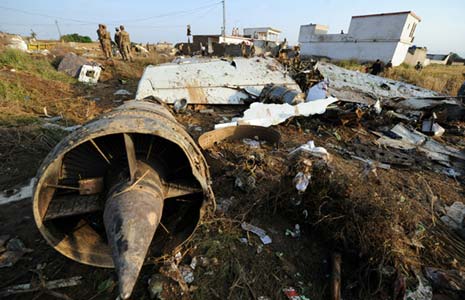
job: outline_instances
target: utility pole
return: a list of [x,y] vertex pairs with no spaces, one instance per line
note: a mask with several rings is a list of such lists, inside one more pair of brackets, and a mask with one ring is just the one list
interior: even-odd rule
[[223,39],[226,35],[226,15],[225,0],[222,0],[223,10],[223,20],[222,33]]
[[61,31],[59,27],[58,22],[56,19],[55,22],[59,35],[59,39],[61,42],[61,38],[62,36]]

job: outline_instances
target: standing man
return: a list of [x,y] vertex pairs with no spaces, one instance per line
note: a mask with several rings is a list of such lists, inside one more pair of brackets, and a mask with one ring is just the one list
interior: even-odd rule
[[132,61],[131,48],[131,44],[129,35],[125,30],[124,26],[122,25],[120,25],[120,44],[121,44],[123,60],[130,61]]
[[122,56],[121,39],[121,33],[119,32],[119,28],[117,27],[115,27],[115,31],[114,40],[118,50]]
[[[462,101],[462,103],[465,103],[465,81],[459,89],[457,95]],[[465,79],[465,73],[462,74],[464,79]]]
[[99,27],[97,31],[98,36],[101,47],[103,52],[106,59],[108,59],[112,57],[111,48],[111,40],[110,33],[106,30],[106,26],[102,24],[99,24]]
[[247,46],[245,42],[246,41],[242,41],[241,46],[241,53],[242,57],[246,57],[248,56],[247,53]]

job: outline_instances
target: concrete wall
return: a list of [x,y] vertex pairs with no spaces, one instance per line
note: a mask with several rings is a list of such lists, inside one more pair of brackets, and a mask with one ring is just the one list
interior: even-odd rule
[[394,66],[400,65],[404,60],[407,54],[408,49],[411,45],[417,24],[420,23],[418,19],[409,14],[389,14],[385,15],[380,15],[364,17],[353,17],[347,34],[327,34],[328,26],[314,24],[306,25],[302,25],[300,29],[299,38],[302,56],[323,56],[338,60],[344,60],[355,59],[361,61],[367,61],[379,59],[387,63],[390,59]]
[[409,65],[414,66],[416,65],[418,61],[424,65],[425,65],[426,57],[427,53],[427,49],[423,48],[416,48],[413,54],[409,52],[407,52],[404,62],[405,63]]
[[237,36],[228,36],[224,37],[220,36],[219,39],[219,43],[232,44],[240,44],[244,41],[247,45],[251,45],[252,44],[251,39]]
[[326,35],[328,31],[329,27],[324,25],[316,24],[310,24],[306,25],[301,25],[299,34],[299,38],[298,43],[308,42],[315,38],[316,35]]
[[403,32],[405,21],[406,23],[407,15],[405,14],[401,15],[391,15],[367,17],[352,17],[348,33],[350,35],[355,39],[360,40],[399,40]]
[[394,66],[401,64],[405,58],[409,45],[395,42],[380,42],[376,43],[368,42],[361,42],[357,43],[353,42],[343,42],[345,43],[337,42],[321,42],[319,43],[300,43],[302,57],[303,56],[324,56],[336,60],[349,60],[353,59],[361,61],[372,61],[379,59],[386,63],[391,59]]

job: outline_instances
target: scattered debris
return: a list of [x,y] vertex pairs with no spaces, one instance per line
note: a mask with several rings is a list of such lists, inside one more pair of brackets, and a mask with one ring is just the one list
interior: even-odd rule
[[116,91],[115,90],[114,95],[125,95],[129,96],[133,94],[128,91],[124,89],[120,89]]
[[299,192],[305,192],[310,182],[311,176],[311,174],[300,172],[299,171],[295,177],[294,176],[293,182],[296,188]]
[[28,198],[32,197],[32,193],[35,182],[35,178],[31,178],[28,184],[22,187],[17,191],[11,194],[4,191],[2,196],[1,194],[0,196],[0,205],[22,200]]
[[42,126],[43,128],[56,129],[62,130],[68,132],[72,132],[82,127],[82,125],[77,125],[66,127],[57,124],[51,123],[44,123]]
[[445,132],[445,129],[438,124],[439,123],[434,122],[434,119],[428,119],[423,121],[421,131],[429,135],[434,135],[432,136],[438,137],[442,136]]
[[183,98],[175,100],[173,107],[174,111],[177,113],[184,113],[186,111],[188,103],[187,99]]
[[5,288],[0,291],[0,297],[5,297],[19,294],[35,292],[43,290],[50,290],[63,288],[76,286],[81,284],[82,276],[76,276],[70,278],[64,279],[54,280],[46,282],[36,285],[31,283],[21,284]]
[[[365,95],[372,99],[389,98],[412,98],[419,97],[424,98],[441,96],[440,94],[420,87],[405,83],[361,72],[348,70],[329,63],[319,62],[314,66],[322,75],[324,78],[330,82],[329,89],[330,94],[341,99],[349,99],[353,98],[353,92]],[[373,99],[366,104],[374,104]]]
[[286,229],[285,235],[288,236],[290,236],[294,238],[299,238],[301,235],[300,225],[296,223],[293,230],[289,229]]
[[307,95],[306,102],[309,102],[320,99],[326,99],[329,95],[328,89],[328,85],[327,81],[321,81],[309,89]]
[[451,206],[447,206],[445,207],[446,215],[442,216],[441,220],[451,228],[455,230],[464,238],[465,238],[465,204],[461,202],[454,202]]
[[148,289],[150,297],[150,299],[159,299],[163,290],[163,286],[166,281],[165,277],[160,274],[153,274],[150,278],[148,282]]
[[187,284],[191,284],[194,280],[194,278],[193,269],[188,265],[182,265],[178,267],[180,268],[179,269],[184,279],[184,280]]
[[252,103],[249,109],[246,110],[243,117],[234,122],[215,125],[215,129],[231,126],[244,125],[251,125],[267,127],[280,124],[281,123],[292,117],[299,116],[306,116],[317,114],[323,114],[328,106],[333,103],[339,100],[331,97],[326,99],[315,100],[311,102],[294,105],[284,104],[274,104]]
[[465,275],[463,271],[451,270],[443,270],[435,268],[427,267],[425,270],[425,274],[431,283],[433,289],[447,291],[460,292],[461,296],[465,296]]
[[340,253],[333,253],[331,259],[332,263],[331,264],[332,268],[331,275],[331,300],[341,300],[341,276],[342,272],[341,271],[342,257]]
[[395,139],[385,136],[380,137],[377,141],[378,144],[402,150],[415,150],[430,159],[444,166],[449,167],[456,165],[456,161],[465,162],[465,154],[459,150],[449,146],[444,145],[417,131],[409,129],[401,123],[399,123],[390,130],[392,132],[401,138],[399,139]]
[[246,231],[249,231],[257,235],[260,239],[264,245],[270,244],[273,242],[272,241],[271,237],[266,234],[266,231],[260,228],[248,223],[243,222],[241,225],[242,229]]
[[201,148],[205,150],[210,148],[216,144],[225,141],[241,140],[254,138],[256,140],[265,141],[271,145],[277,146],[281,138],[280,134],[276,130],[269,128],[259,126],[245,125],[239,126],[222,128],[207,132],[200,136],[198,142]]
[[313,140],[309,140],[306,144],[300,146],[289,153],[289,156],[292,157],[298,156],[299,154],[303,152],[308,153],[313,156],[319,158],[323,159],[324,161],[329,162],[331,159],[330,155],[327,150],[323,147],[316,147]]
[[299,295],[299,294],[293,287],[283,288],[283,292],[288,299],[291,300],[308,300],[310,299],[304,296]]
[[265,85],[259,96],[259,101],[263,103],[286,104],[294,105],[305,102],[304,101],[305,94],[301,93],[300,91],[291,89],[285,86],[276,85],[273,83]]
[[418,287],[413,291],[408,290],[405,299],[408,300],[429,300],[433,299],[433,293],[432,288],[428,281],[423,277],[421,275],[417,275],[418,285]]
[[101,69],[102,68],[98,66],[86,65],[82,65],[78,78],[78,81],[85,83],[93,84],[97,83],[100,76]]
[[2,251],[0,251],[0,268],[11,267],[17,263],[25,254],[33,251],[33,250],[26,248],[23,242],[18,238],[13,238],[8,240],[8,236],[3,236],[3,245],[7,240],[6,247],[4,247],[1,244]]

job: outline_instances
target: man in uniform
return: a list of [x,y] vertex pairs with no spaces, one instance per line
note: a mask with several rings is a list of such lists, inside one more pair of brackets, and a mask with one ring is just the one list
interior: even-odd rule
[[131,44],[129,35],[125,30],[124,26],[122,25],[120,25],[120,41],[122,52],[123,60],[131,61],[132,60],[131,51]]
[[247,52],[247,46],[245,42],[246,41],[242,41],[241,46],[241,53],[242,57],[248,57]]
[[106,26],[102,24],[99,24],[99,28],[97,31],[98,36],[102,50],[106,59],[108,59],[112,57],[111,48],[111,38],[110,33],[106,30]]
[[121,54],[122,56],[121,40],[121,36],[119,30],[119,28],[117,27],[115,27],[115,31],[114,40],[118,50]]

